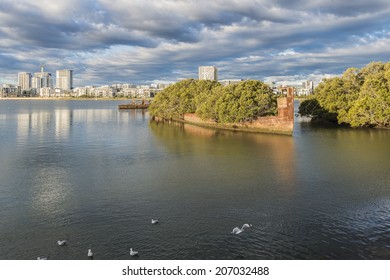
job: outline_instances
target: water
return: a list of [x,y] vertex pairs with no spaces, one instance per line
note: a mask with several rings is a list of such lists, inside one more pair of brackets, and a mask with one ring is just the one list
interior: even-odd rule
[[[48,255],[50,259],[87,259],[87,252],[90,247],[96,259],[129,259],[129,248],[139,251],[139,259],[390,259],[390,130],[358,130],[316,127],[297,121],[293,137],[276,135],[235,133],[188,126],[151,123],[148,113],[140,110],[118,111],[117,106],[122,101],[70,101],[0,100],[0,259],[35,259],[41,255]],[[231,234],[232,228],[249,222],[254,226],[239,235]],[[67,239],[69,244],[62,247],[55,245],[59,239]],[[151,218],[160,218],[160,224],[151,225]]]

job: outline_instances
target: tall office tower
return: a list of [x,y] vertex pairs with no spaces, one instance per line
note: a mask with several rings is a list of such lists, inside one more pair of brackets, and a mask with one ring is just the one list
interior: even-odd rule
[[41,87],[41,78],[36,76],[35,77],[35,73],[34,76],[32,78],[32,88],[38,89],[38,91]]
[[314,85],[313,81],[309,80],[302,83],[302,88],[304,92],[304,94],[308,95],[313,93],[314,91]]
[[216,67],[212,66],[200,66],[199,69],[199,80],[212,80],[217,81],[218,79],[218,72]]
[[58,88],[64,90],[71,90],[73,87],[73,70],[57,70],[56,73],[56,88]]
[[19,74],[18,72],[18,86],[20,86],[21,90],[29,90],[31,87],[31,73],[24,72],[20,72]]
[[41,72],[38,72],[34,73],[34,75],[32,79],[32,87],[38,89],[47,87],[52,88],[53,88],[53,86],[52,77],[50,73],[46,72],[44,72],[44,68],[42,64],[41,66]]

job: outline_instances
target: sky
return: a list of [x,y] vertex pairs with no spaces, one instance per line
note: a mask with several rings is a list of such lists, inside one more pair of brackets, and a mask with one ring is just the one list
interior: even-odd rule
[[217,66],[219,79],[255,79],[267,82],[296,83],[306,80],[320,81],[324,78],[342,74],[349,67],[362,67],[372,61],[389,62],[390,52],[390,0],[309,0],[197,0],[180,1],[172,0],[65,0],[60,1],[46,0],[0,0],[0,83],[17,83],[17,72],[39,72],[41,63],[54,77],[56,69],[74,69],[74,86],[101,85],[121,83],[146,84],[164,82],[173,82],[188,78],[198,78],[198,66]]

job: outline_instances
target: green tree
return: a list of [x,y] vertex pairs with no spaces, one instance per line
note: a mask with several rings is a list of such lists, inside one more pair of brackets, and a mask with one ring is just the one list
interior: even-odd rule
[[[345,71],[341,78],[337,77],[323,80],[316,89],[314,99],[318,101],[319,108],[315,106],[316,117],[323,119],[333,115],[336,116],[339,124],[344,123],[348,124],[353,127],[370,126],[370,127],[379,126],[390,127],[390,63],[375,62],[371,62],[360,70],[356,68],[350,68]],[[300,106],[300,111],[303,114],[310,112],[310,106],[303,102]]]
[[196,80],[191,79],[182,81],[170,86],[160,93],[155,96],[154,100],[148,110],[152,115],[167,118],[175,118],[182,119],[186,113],[195,113],[203,119],[210,119],[217,122],[230,123],[246,121],[250,121],[262,116],[276,114],[276,98],[269,86],[259,81],[244,81],[237,84],[225,86],[221,86],[218,82],[212,81]]
[[325,114],[327,113],[324,108],[320,105],[317,99],[313,98],[310,98],[305,100],[300,104],[298,114],[302,116],[306,116],[310,117],[314,119],[323,119]]
[[186,113],[194,113],[196,110],[196,105],[195,98],[202,93],[208,94],[206,93],[211,92],[212,88],[216,87],[220,85],[218,82],[212,81],[205,81],[201,80],[187,79],[174,84],[168,87],[161,92],[156,95],[152,103],[149,108],[149,111],[152,115],[167,118],[175,118],[182,119]]
[[367,76],[363,85],[360,91],[358,100],[353,105],[348,114],[350,121],[351,127],[368,126],[390,126],[390,98],[388,84],[384,71],[380,72],[372,73]]
[[229,85],[221,89],[221,93],[218,99],[215,103],[216,109],[216,113],[218,121],[224,123],[230,123],[247,121],[251,121],[259,117],[267,115],[272,115],[276,113],[276,100],[273,96],[273,93],[271,88],[262,82],[253,80],[244,81],[237,84]]
[[216,122],[219,122],[218,115],[216,107],[216,103],[221,96],[222,95],[223,87],[221,86],[217,86],[219,87],[214,87],[211,92],[203,92],[200,94],[195,98],[195,102],[197,107],[196,111],[196,115],[200,117],[204,120],[212,120]]
[[341,108],[345,108],[346,102],[345,103],[346,98],[344,98],[345,93],[344,87],[344,83],[342,79],[338,77],[334,77],[326,80],[316,88],[315,93],[317,95],[317,99],[322,107],[326,109],[326,110],[330,112],[335,113]]

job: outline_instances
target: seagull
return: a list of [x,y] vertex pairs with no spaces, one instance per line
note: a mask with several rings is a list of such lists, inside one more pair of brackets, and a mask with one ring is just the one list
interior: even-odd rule
[[92,258],[93,257],[93,253],[92,253],[91,249],[88,249],[88,257]]
[[63,246],[67,244],[67,240],[58,240],[57,243],[59,246]]
[[160,223],[159,222],[159,220],[157,219],[151,219],[151,223],[154,224]]
[[252,224],[244,224],[241,228],[241,229],[237,227],[234,228],[231,233],[235,234],[239,234],[244,231],[245,228],[248,228],[252,226]]
[[133,251],[131,247],[130,249],[130,256],[134,256],[138,255],[138,252],[137,251]]
[[37,257],[37,260],[46,260],[49,258],[46,256],[41,256]]

